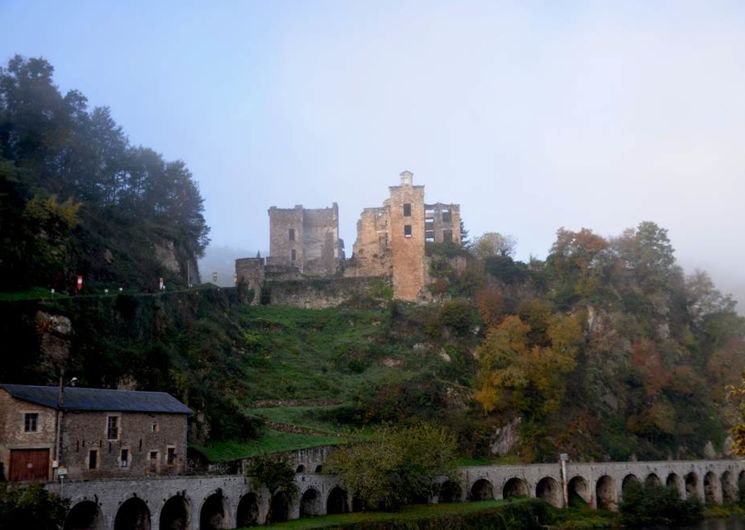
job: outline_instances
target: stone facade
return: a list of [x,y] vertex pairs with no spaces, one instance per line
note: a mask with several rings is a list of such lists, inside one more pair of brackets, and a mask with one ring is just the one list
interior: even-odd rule
[[[46,451],[46,464],[43,470],[38,470],[37,478],[49,479],[52,475],[52,460],[55,456],[56,424],[56,411],[39,405],[14,399],[8,392],[0,389],[0,468],[2,468],[4,477],[8,480],[16,471],[11,468],[11,453],[19,451]],[[25,423],[26,415],[36,414],[36,428],[27,432]]]
[[[63,446],[61,460],[67,468],[69,478],[85,479],[182,474],[185,468],[187,440],[187,419],[185,415],[123,412],[74,412],[64,413]],[[118,427],[116,435],[110,437],[107,431],[109,418],[116,418]]]
[[[255,292],[254,304],[261,299],[261,288],[265,285],[275,292],[273,286],[278,285],[277,294],[301,290],[295,285],[278,283],[292,281],[303,282],[315,277],[339,278],[339,272],[345,279],[382,278],[391,283],[395,299],[416,302],[430,301],[428,265],[425,249],[427,242],[461,244],[460,205],[443,203],[425,204],[424,199],[424,186],[413,184],[413,174],[407,170],[400,174],[400,185],[389,187],[389,195],[382,207],[364,208],[357,225],[357,235],[351,260],[343,260],[343,244],[338,237],[338,208],[335,202],[332,208],[313,210],[297,206],[291,209],[270,208],[270,255],[266,260],[245,258],[236,260],[236,276]],[[309,283],[302,296],[271,296],[271,303],[284,303],[306,307],[325,307],[344,302],[343,296],[358,294],[356,288],[348,289],[352,284],[342,286],[338,289],[317,289]]]
[[[14,397],[10,392],[0,388],[0,460],[6,477],[12,480],[47,480],[53,477],[53,462],[57,461],[71,479],[121,478],[181,474],[185,470],[187,439],[187,414],[140,411],[65,410],[58,412],[56,406],[46,406]],[[20,474],[14,467],[31,465],[44,468],[32,473]],[[58,418],[61,418],[61,428],[57,432]],[[66,394],[73,390],[68,388]]]
[[334,202],[331,208],[307,209],[300,204],[291,209],[272,207],[268,210],[270,221],[270,257],[275,263],[294,266],[302,273],[308,275],[332,275],[337,271],[343,251],[343,243],[339,240],[338,217],[338,206]]

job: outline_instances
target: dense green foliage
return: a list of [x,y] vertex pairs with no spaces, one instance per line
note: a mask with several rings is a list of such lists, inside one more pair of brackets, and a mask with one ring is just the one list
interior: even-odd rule
[[12,485],[8,483],[0,482],[0,530],[15,530],[23,528],[38,530],[58,530],[60,521],[63,521],[68,509],[68,503],[56,495],[45,490],[42,484],[35,484],[27,486]]
[[[266,487],[272,497],[277,491],[283,491],[293,498],[297,497],[298,489],[295,479],[295,471],[285,458],[280,456],[263,454],[255,457],[247,468],[246,472],[247,476],[251,479],[253,487],[258,491],[262,486]],[[267,520],[272,519],[267,516]]]
[[[85,96],[74,90],[63,95],[53,83],[53,67],[43,59],[25,59],[16,55],[0,73],[0,290],[20,290],[37,286],[72,292],[76,275],[83,275],[87,288],[106,287],[156,290],[159,277],[166,277],[170,283],[186,284],[187,269],[205,249],[208,229],[202,214],[202,199],[189,171],[182,161],[165,162],[159,154],[147,148],[132,146],[122,130],[114,121],[108,108],[89,108]],[[172,262],[169,267],[163,261],[173,259],[179,264],[177,270]],[[196,276],[196,267],[192,265],[191,275]]]
[[673,525],[678,526],[691,524],[703,517],[703,505],[697,500],[682,500],[677,489],[656,485],[643,485],[635,481],[624,489],[623,499],[619,506],[622,523],[626,526]]
[[[482,318],[489,328],[481,349],[477,395],[485,411],[506,420],[516,414],[507,409],[512,402],[523,419],[521,430],[529,441],[516,449],[527,459],[553,458],[558,449],[581,458],[625,459],[635,453],[639,458],[691,457],[701,455],[707,440],[719,447],[725,435],[727,402],[724,387],[737,381],[745,360],[745,321],[735,313],[733,300],[718,293],[705,273],[698,272],[686,278],[677,264],[666,231],[647,221],[617,237],[606,240],[586,229],[576,233],[561,229],[546,261],[517,267],[531,272],[523,279],[497,277],[485,266],[485,283],[476,298]],[[582,324],[581,341],[566,328],[561,334],[560,357],[555,361],[556,321],[568,315]],[[494,359],[511,359],[515,361],[495,365]],[[540,379],[541,370],[552,378]]]
[[73,326],[69,356],[65,362],[66,373],[76,377],[80,386],[114,388],[125,385],[130,388],[167,391],[181,399],[195,411],[191,433],[193,439],[245,439],[256,435],[257,420],[242,411],[242,406],[251,396],[242,388],[241,379],[245,376],[238,347],[241,330],[237,323],[239,305],[235,291],[205,288],[182,293],[85,297],[72,297],[43,302],[31,301],[0,302],[0,333],[4,338],[4,351],[13,354],[4,356],[0,368],[0,381],[42,384],[55,383],[58,367],[40,345],[36,316],[38,310],[69,316]]
[[373,441],[355,442],[343,445],[330,455],[327,465],[328,472],[337,474],[356,500],[369,510],[395,510],[404,505],[416,502],[426,502],[434,493],[434,480],[441,476],[453,476],[455,468],[455,439],[443,429],[424,424],[411,427],[381,430]]

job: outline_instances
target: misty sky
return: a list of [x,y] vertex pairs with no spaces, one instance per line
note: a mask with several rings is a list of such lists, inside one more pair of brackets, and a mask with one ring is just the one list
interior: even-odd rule
[[155,148],[168,159],[184,159],[200,184],[213,243],[254,251],[268,248],[268,206],[324,207],[336,201],[340,208],[342,236],[350,253],[361,208],[380,205],[404,168],[413,171],[416,184],[425,184],[427,201],[458,202],[471,236],[494,230],[517,237],[519,258],[545,257],[560,226],[575,230],[586,226],[607,237],[649,219],[666,228],[684,267],[709,269],[719,286],[745,300],[745,64],[745,2],[622,1],[560,2],[312,1],[152,2],[0,0],[0,62],[16,54],[44,57],[54,65],[61,90],[80,89],[93,105],[108,105],[133,142]]

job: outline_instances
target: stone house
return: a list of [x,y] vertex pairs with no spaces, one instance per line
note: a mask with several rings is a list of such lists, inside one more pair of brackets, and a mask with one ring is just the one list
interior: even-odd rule
[[60,387],[0,384],[0,466],[6,479],[11,481],[49,480],[64,472],[69,479],[83,479],[182,474],[185,468],[187,443],[187,420],[192,411],[168,393],[70,387],[64,387],[63,406],[59,407]]

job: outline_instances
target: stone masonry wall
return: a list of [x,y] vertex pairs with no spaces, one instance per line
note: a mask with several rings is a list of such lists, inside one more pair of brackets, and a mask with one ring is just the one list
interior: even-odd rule
[[318,278],[298,280],[276,281],[269,282],[271,304],[289,305],[297,307],[318,309],[337,306],[357,296],[364,296],[383,282],[387,283],[386,278],[372,278],[368,277],[346,278]]
[[364,209],[357,224],[357,237],[353,249],[353,257],[345,264],[344,275],[348,277],[367,276],[392,276],[392,268],[391,250],[389,244],[389,223],[390,219],[388,206],[380,208],[368,208]]
[[[427,233],[427,241],[431,241],[437,243],[451,242],[459,245],[461,241],[460,219],[460,207],[456,204],[449,204],[437,203],[425,205],[425,221]],[[449,241],[445,236],[449,231],[450,237]]]
[[251,304],[256,305],[260,302],[261,289],[265,279],[264,258],[242,258],[236,260],[235,264],[237,281],[245,283],[248,290],[253,290],[254,294]]
[[[303,259],[303,209],[302,205],[298,205],[291,209],[283,209],[272,207],[268,210],[270,221],[270,255],[276,260],[280,260],[285,263],[302,263]],[[290,240],[290,230],[293,230],[293,238]],[[295,258],[293,261],[293,250],[295,254]]]
[[307,209],[300,204],[289,210],[273,207],[268,210],[270,221],[270,257],[275,264],[294,265],[300,272],[310,275],[331,275],[336,272],[340,256],[340,246],[338,224],[338,206],[334,202],[331,208]]
[[[6,479],[9,475],[10,449],[48,449],[50,457],[48,476],[51,476],[51,460],[54,456],[56,411],[53,409],[15,399],[6,390],[0,390],[0,459]],[[37,432],[24,432],[24,419],[26,413],[38,413]]]
[[[401,300],[410,301],[418,301],[424,285],[424,267],[425,245],[424,222],[424,186],[416,186],[406,183],[402,174],[402,185],[390,187],[389,211],[390,215],[390,243],[392,254],[393,283],[394,297]],[[410,211],[405,211],[404,205],[409,205]],[[408,226],[409,234],[405,233]],[[407,217],[404,213],[411,213]]]
[[[67,467],[70,479],[86,478],[84,479],[181,474],[185,468],[186,454],[187,416],[182,414],[164,414],[121,412],[75,412],[69,411],[64,413],[63,449],[62,459]],[[119,426],[117,439],[111,440],[107,439],[107,418],[113,416],[118,417]],[[88,469],[91,451],[96,451],[97,469]],[[175,459],[171,465],[167,460],[169,446],[175,449]],[[124,448],[128,453],[128,461],[126,466],[121,465],[121,455]],[[156,458],[151,460],[151,452],[157,452]]]

